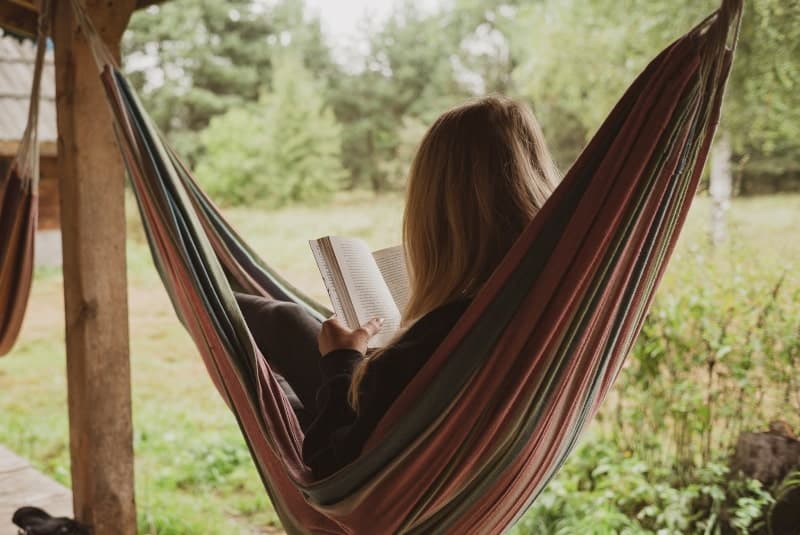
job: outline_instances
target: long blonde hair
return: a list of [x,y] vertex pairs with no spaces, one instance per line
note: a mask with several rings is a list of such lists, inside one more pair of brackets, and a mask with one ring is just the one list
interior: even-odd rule
[[[559,174],[545,143],[541,129],[528,107],[505,97],[491,96],[470,101],[441,115],[422,139],[409,172],[403,221],[403,245],[409,274],[410,299],[403,313],[403,331],[419,318],[438,307],[457,299],[473,297],[490,276],[521,232],[545,202],[559,181]],[[358,365],[354,373],[349,394],[349,402],[357,411],[359,386],[369,364],[384,352],[378,351],[371,354]]]

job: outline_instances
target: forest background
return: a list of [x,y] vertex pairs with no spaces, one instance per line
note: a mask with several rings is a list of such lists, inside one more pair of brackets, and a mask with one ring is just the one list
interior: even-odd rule
[[[360,46],[345,52],[327,37],[319,17],[301,0],[257,1],[175,0],[136,16],[124,41],[128,70],[157,122],[190,163],[213,198],[224,205],[267,210],[301,204],[314,206],[323,215],[343,192],[371,191],[381,199],[403,190],[409,163],[425,130],[442,111],[475,96],[496,92],[524,101],[534,110],[560,168],[566,170],[633,78],[656,53],[718,5],[710,0],[454,0],[435,2],[398,1],[385,17],[360,21]],[[582,448],[515,529],[533,533],[711,533],[779,531],[780,502],[798,485],[796,475],[781,474],[782,481],[757,481],[739,473],[731,456],[742,432],[758,430],[774,419],[796,429],[800,421],[798,373],[798,279],[785,263],[796,261],[798,249],[787,249],[758,235],[793,220],[798,197],[777,196],[772,204],[739,215],[744,228],[728,228],[730,196],[800,191],[800,1],[758,0],[748,3],[736,60],[701,195],[711,195],[701,222],[694,220],[694,239],[677,253],[683,268],[672,270],[614,394]],[[756,255],[764,263],[745,267],[743,259]]]
[[[346,52],[326,37],[321,20],[300,0],[268,2],[249,0],[175,0],[135,15],[124,42],[127,68],[154,118],[219,202],[231,204],[252,203],[273,207],[293,202],[325,199],[333,191],[364,188],[379,192],[402,189],[412,154],[427,126],[447,108],[479,94],[502,93],[529,103],[542,125],[560,167],[566,170],[633,78],[658,51],[709,13],[718,3],[708,0],[528,0],[449,0],[436,3],[396,2],[388,16],[362,19],[357,50]],[[798,103],[800,28],[797,0],[759,0],[749,3],[714,157],[728,161],[736,189],[746,193],[800,187],[800,107]]]
[[[442,111],[475,96],[498,92],[528,103],[540,122],[561,170],[566,170],[627,86],[655,54],[718,6],[711,0],[398,0],[356,23],[358,37],[351,48],[335,40],[313,8],[328,0],[171,0],[135,13],[123,43],[124,67],[153,117],[236,228],[270,264],[317,300],[327,299],[306,240],[326,234],[357,235],[376,248],[398,244],[406,171],[423,132]],[[615,386],[563,468],[512,530],[518,534],[798,534],[800,501],[800,393],[800,61],[800,0],[749,0],[715,145],[684,231],[639,338]],[[133,199],[129,198],[127,246],[137,511],[142,535],[273,533],[281,530],[235,421],[212,386],[196,350],[174,314],[154,268]],[[64,409],[66,402],[62,276],[59,268],[38,268],[23,332],[13,354],[0,362],[0,436],[3,442],[47,474],[69,486],[69,434]],[[783,446],[786,457],[755,455],[746,445]],[[759,474],[748,461],[763,459]]]

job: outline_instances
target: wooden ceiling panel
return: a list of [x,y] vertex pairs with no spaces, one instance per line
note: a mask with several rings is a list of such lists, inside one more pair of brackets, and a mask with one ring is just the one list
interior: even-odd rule
[[167,0],[138,0],[137,3],[137,9],[145,8],[146,7],[158,4],[163,3]]
[[[0,28],[7,29],[15,33],[32,37],[36,36],[37,25],[39,0],[0,0]],[[137,9],[139,9],[161,3],[166,0],[137,0]]]
[[36,34],[38,16],[36,7],[32,3],[19,0],[0,0],[0,27],[5,28],[11,31],[22,35],[33,36]]

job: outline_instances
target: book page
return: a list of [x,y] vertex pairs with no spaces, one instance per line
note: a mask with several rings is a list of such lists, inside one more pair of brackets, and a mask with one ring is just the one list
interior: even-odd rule
[[329,259],[323,250],[322,244],[317,240],[310,240],[309,244],[323,280],[324,285],[329,295],[334,312],[339,317],[346,318],[347,316],[342,300],[346,295],[340,297],[337,287],[334,270],[338,268],[335,264],[335,259]]
[[409,282],[403,247],[398,245],[393,247],[386,248],[375,251],[372,254],[386,284],[400,313],[404,311],[409,298]]
[[400,312],[384,279],[366,243],[359,239],[330,236],[330,241],[358,320],[357,324],[348,326],[354,329],[373,318],[381,317],[385,320],[380,332],[370,340],[370,347],[381,347],[389,341],[400,326]]

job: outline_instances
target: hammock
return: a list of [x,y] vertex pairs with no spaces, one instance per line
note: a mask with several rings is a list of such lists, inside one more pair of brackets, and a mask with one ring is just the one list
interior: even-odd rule
[[44,2],[39,19],[39,26],[31,95],[27,123],[17,152],[5,177],[0,176],[0,356],[7,354],[12,348],[19,334],[26,309],[32,283],[33,269],[34,244],[38,214],[39,155],[38,130],[38,114],[40,95],[40,85],[47,39],[48,8],[49,2]]
[[642,324],[693,197],[718,118],[740,20],[741,0],[724,0],[720,9],[658,55],[631,85],[539,214],[534,218],[442,344],[385,415],[357,460],[324,480],[314,480],[301,458],[302,431],[276,379],[251,337],[233,295],[234,289],[297,302],[322,319],[328,312],[278,276],[250,250],[226,222],[152,124],[123,75],[108,61],[79,0],[72,3],[103,68],[102,78],[116,122],[117,133],[155,262],[179,317],[197,345],[214,384],[237,418],[265,487],[284,526],[290,533],[500,533],[515,522],[559,469],[610,388]]

